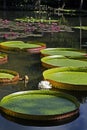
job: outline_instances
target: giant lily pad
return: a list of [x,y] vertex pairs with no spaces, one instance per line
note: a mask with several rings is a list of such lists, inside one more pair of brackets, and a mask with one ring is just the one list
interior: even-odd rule
[[0,69],[0,83],[14,83],[18,81],[19,79],[19,75],[16,71],[4,69]]
[[79,52],[78,50],[71,48],[48,48],[41,50],[42,57],[43,56],[56,55],[62,55],[68,57],[75,58],[79,58],[84,56],[86,54],[82,52]]
[[54,87],[63,89],[74,90],[87,90],[87,67],[62,67],[58,68],[55,68],[44,71],[43,74],[44,79],[50,81],[53,86]]
[[[17,50],[15,51],[23,50],[33,53],[33,50],[36,49],[39,54],[40,50],[46,48],[46,45],[42,43],[37,43],[39,42],[35,43],[32,42],[31,44],[31,42],[29,43],[30,42],[26,43],[22,42],[24,41],[6,41],[8,42],[4,42],[0,43],[0,48],[6,50]],[[30,49],[30,50],[29,51],[29,49]]]
[[78,67],[86,67],[87,65],[87,61],[83,61],[75,59],[70,59],[63,56],[58,55],[54,55],[52,56],[48,56],[41,58],[42,65],[47,68],[58,67],[71,67],[69,66]]
[[8,58],[7,54],[5,54],[1,53],[0,56],[0,64],[6,63],[8,59]]
[[49,90],[36,90],[32,91],[24,91],[13,93],[7,96],[6,96],[1,100],[0,105],[0,110],[6,114],[7,115],[11,116],[15,118],[15,117],[23,119],[31,120],[44,121],[65,120],[63,119],[69,118],[78,114],[79,110],[79,103],[76,98],[68,94],[63,93]]

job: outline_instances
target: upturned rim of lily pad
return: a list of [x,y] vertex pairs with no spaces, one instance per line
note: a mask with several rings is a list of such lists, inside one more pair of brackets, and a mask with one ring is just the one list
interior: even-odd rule
[[[75,97],[65,93],[57,91],[49,90],[33,90],[29,91],[22,91],[13,93],[6,96],[1,99],[0,104],[0,110],[5,114],[14,118],[24,119],[26,120],[46,122],[59,121],[59,122],[63,120],[64,122],[64,120],[72,118],[79,113],[79,109],[80,105],[78,101]],[[71,105],[70,106],[70,107],[67,106]],[[55,105],[52,105],[53,104]]]
[[[50,56],[46,56],[41,58],[42,66],[46,68],[60,67],[71,67],[69,66],[74,67],[86,67],[87,65],[87,58],[84,56],[83,56],[79,59],[80,58],[76,59],[72,58],[68,58],[62,55],[54,55]],[[85,62],[84,60],[85,58]]]

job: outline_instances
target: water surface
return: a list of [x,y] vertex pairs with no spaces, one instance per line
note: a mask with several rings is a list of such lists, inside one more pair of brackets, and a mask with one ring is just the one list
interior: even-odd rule
[[[11,69],[17,71],[21,76],[22,78],[24,75],[28,75],[30,79],[28,84],[26,86],[21,80],[18,84],[14,85],[0,85],[0,99],[6,95],[11,94],[9,93],[16,92],[26,90],[34,90],[38,89],[38,83],[43,79],[42,74],[43,70],[44,70],[41,64],[40,57],[41,59],[40,54],[36,54],[31,55],[27,53],[23,52],[24,53],[20,52],[10,53],[6,52],[8,55],[9,56],[8,61],[6,64],[0,65],[0,68],[9,69]],[[0,116],[0,129],[3,130],[20,130],[30,130],[28,129],[35,130],[77,130],[81,129],[82,130],[86,130],[87,128],[87,101],[86,96],[87,98],[87,92],[80,93],[78,92],[72,92],[66,91],[66,93],[69,93],[77,97],[80,102],[80,113],[79,117],[72,121],[68,123],[60,125],[50,126],[43,126],[45,127],[30,125],[32,124],[25,125],[14,122],[7,119],[1,115]],[[55,34],[57,33],[48,34],[50,33],[44,33],[44,34],[42,38],[34,38],[20,39],[25,41],[30,40],[40,41],[46,43],[47,47],[67,47],[81,49],[82,47],[81,45],[85,43],[87,39],[87,31],[80,30],[76,29],[73,29],[74,32],[62,32]],[[78,17],[73,17],[69,16],[71,17],[64,17],[67,22],[68,25],[71,26],[77,26],[81,25],[86,26],[87,22],[87,17],[83,17],[77,16]],[[27,16],[31,17],[33,13],[29,12],[0,12],[0,17],[6,19],[13,19],[17,17],[22,17]],[[37,17],[35,14],[34,17]]]

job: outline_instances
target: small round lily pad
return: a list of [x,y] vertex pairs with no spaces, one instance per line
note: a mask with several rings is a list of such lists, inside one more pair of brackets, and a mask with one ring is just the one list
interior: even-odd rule
[[0,69],[0,83],[13,83],[19,80],[19,75],[16,71],[5,69]]

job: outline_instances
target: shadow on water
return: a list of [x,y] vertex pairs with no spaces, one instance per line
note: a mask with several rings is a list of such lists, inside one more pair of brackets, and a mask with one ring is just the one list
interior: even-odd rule
[[37,126],[46,127],[50,126],[48,127],[53,126],[57,126],[61,125],[66,124],[73,121],[74,120],[79,117],[79,113],[69,118],[68,118],[61,120],[48,121],[34,120],[28,120],[17,118],[12,117],[5,114],[1,112],[1,116],[2,116],[6,119],[15,123],[27,126]]

